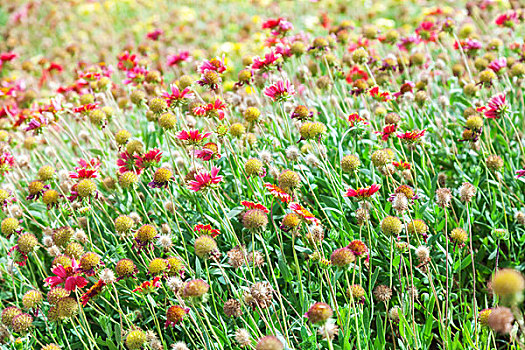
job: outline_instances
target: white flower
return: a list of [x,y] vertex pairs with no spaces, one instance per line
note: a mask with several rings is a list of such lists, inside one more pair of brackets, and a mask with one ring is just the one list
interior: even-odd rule
[[100,278],[104,283],[109,284],[115,282],[115,276],[114,272],[110,269],[108,268],[104,268],[100,273]]

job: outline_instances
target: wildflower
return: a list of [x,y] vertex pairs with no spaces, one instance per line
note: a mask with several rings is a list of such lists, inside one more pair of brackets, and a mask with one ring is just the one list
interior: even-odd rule
[[246,121],[251,123],[256,122],[259,118],[261,113],[259,109],[255,107],[249,107],[244,111],[243,115]]
[[265,211],[258,208],[253,208],[255,209],[250,209],[245,212],[242,217],[242,223],[245,228],[251,230],[260,229],[264,230],[268,223],[267,210]]
[[153,242],[157,236],[157,230],[151,225],[142,225],[136,232],[134,237],[135,239],[136,245],[139,249],[145,247],[149,244],[153,244]]
[[345,267],[354,262],[355,260],[355,256],[351,249],[350,250],[347,246],[342,248],[336,249],[331,255],[330,260],[333,266],[341,267]]
[[37,290],[31,290],[27,292],[24,295],[22,299],[22,303],[25,309],[37,309],[43,301],[43,297],[41,292]]
[[45,190],[49,188],[49,185],[45,185],[42,181],[37,180],[29,183],[28,188],[29,195],[27,196],[26,200],[31,200],[36,199],[41,197]]
[[279,199],[283,203],[288,203],[292,201],[292,197],[286,192],[280,188],[274,185],[269,183],[265,183],[264,185],[265,187],[274,197]]
[[497,26],[504,27],[513,28],[515,25],[520,23],[518,12],[514,11],[507,11],[509,12],[500,15],[496,18],[495,22]]
[[199,130],[195,129],[197,130],[191,130],[188,132],[184,130],[176,134],[177,138],[190,144],[195,144],[199,143],[203,140],[211,135],[211,134],[212,133],[208,132],[201,134]]
[[256,345],[255,350],[283,350],[284,346],[280,340],[277,337],[270,335],[262,337],[258,340]]
[[297,119],[301,121],[305,121],[310,119],[312,118],[314,113],[305,106],[304,105],[300,105],[294,108],[294,110],[290,116],[290,118],[295,119]]
[[281,80],[276,83],[265,88],[263,93],[270,98],[275,102],[282,102],[286,100],[292,96],[296,94],[293,86],[288,80],[284,81]]
[[511,269],[501,269],[496,272],[493,276],[491,281],[491,285],[492,289],[496,295],[506,298],[507,297],[517,296],[517,295],[522,293],[525,288],[525,279],[521,273],[515,270]]
[[81,297],[83,306],[86,306],[89,301],[93,298],[101,293],[106,284],[102,279],[100,279],[84,293]]
[[351,129],[352,128],[359,124],[366,125],[370,124],[368,122],[368,121],[357,113],[351,113],[348,117],[348,121],[350,125]]
[[479,312],[478,316],[478,320],[480,324],[484,326],[488,326],[488,318],[490,315],[492,311],[492,309],[488,308],[490,309],[484,309]]
[[354,197],[360,200],[368,199],[369,198],[375,193],[379,191],[380,187],[380,185],[374,184],[369,187],[353,189],[351,188],[348,189],[345,195],[347,197]]
[[151,280],[143,282],[142,284],[133,290],[133,292],[137,292],[145,294],[147,294],[155,291],[155,289],[160,287],[161,286],[160,277],[157,276]]
[[377,134],[381,135],[381,140],[384,141],[388,141],[391,135],[395,133],[398,127],[398,125],[396,124],[387,124],[383,129],[383,131],[376,131]]
[[204,73],[207,71],[213,71],[218,73],[222,73],[227,70],[224,61],[224,57],[220,59],[216,57],[209,60],[206,60],[200,65],[198,69],[200,73]]
[[516,178],[519,178],[525,176],[525,168],[523,169],[517,170],[516,173]]
[[459,189],[460,194],[461,198],[462,201],[465,202],[469,203],[476,193],[476,188],[471,184],[465,181]]
[[199,298],[203,296],[207,293],[209,289],[209,285],[204,281],[201,279],[193,279],[195,280],[190,280],[185,283],[182,295],[185,298]]
[[512,329],[512,325],[514,321],[514,316],[512,312],[509,308],[505,307],[495,307],[490,313],[487,319],[487,323],[490,328],[495,331],[504,334],[510,333]]
[[166,188],[173,179],[173,176],[172,171],[166,168],[158,168],[155,172],[153,177],[153,181],[148,184],[150,187],[155,188],[162,188],[162,187]]
[[426,242],[427,237],[428,227],[424,221],[420,219],[414,219],[407,224],[407,233],[412,235],[413,234],[417,234],[423,236]]
[[198,116],[216,117],[220,120],[224,120],[225,114],[224,110],[225,110],[227,106],[223,101],[218,98],[212,103],[209,103],[205,105],[201,105],[193,108],[193,113]]
[[214,91],[217,90],[219,85],[222,81],[222,80],[218,73],[214,70],[205,70],[201,75],[201,79],[196,82],[200,85],[203,86],[209,85],[210,89]]
[[194,231],[200,234],[211,236],[213,238],[217,237],[220,233],[220,231],[216,229],[213,229],[209,224],[207,225],[199,224],[194,226]]
[[362,286],[358,284],[354,284],[349,287],[347,291],[347,296],[354,302],[360,303],[364,303],[365,299],[366,292]]
[[293,229],[294,229],[300,225],[301,221],[300,217],[297,214],[293,213],[289,213],[287,214],[286,214],[282,221],[280,228],[284,231],[287,232]]
[[504,162],[502,158],[497,155],[489,155],[486,160],[486,165],[488,169],[494,171],[498,171],[504,166]]
[[81,159],[78,162],[79,166],[75,168],[75,172],[70,172],[69,177],[73,179],[85,179],[98,178],[98,171],[101,165],[100,161],[96,157],[88,161]]
[[240,328],[236,330],[235,335],[234,337],[237,343],[242,347],[246,347],[250,345],[251,343],[251,337],[248,331],[244,328]]
[[507,112],[509,107],[506,103],[506,99],[505,94],[497,94],[490,99],[487,106],[481,108],[481,111],[483,111],[485,116],[490,119],[498,119],[504,116]]
[[450,239],[461,247],[464,246],[465,242],[468,240],[468,236],[466,232],[461,228],[454,228],[450,234]]
[[377,300],[387,303],[391,298],[392,294],[392,289],[385,285],[377,285],[373,292],[374,296]]
[[420,130],[417,130],[413,131],[409,131],[402,134],[397,134],[397,137],[401,140],[409,144],[413,144],[419,141],[424,135],[426,131],[427,130],[418,131]]
[[217,250],[217,244],[213,237],[206,235],[200,235],[195,241],[194,247],[195,249],[195,253],[198,257],[203,258],[209,255],[215,253],[213,252]]
[[135,164],[138,169],[147,169],[156,165],[161,161],[162,157],[162,153],[163,152],[158,149],[153,149],[142,155],[134,155],[135,159],[136,159]]
[[126,337],[125,341],[127,348],[131,350],[135,350],[142,349],[143,346],[147,339],[145,332],[140,329],[134,329],[129,332]]
[[122,259],[116,264],[115,269],[116,274],[117,272],[117,281],[128,277],[134,277],[138,272],[138,270],[136,266],[132,260],[128,259]]
[[400,219],[396,217],[392,216],[387,216],[382,220],[381,225],[382,232],[388,235],[394,235],[396,236],[400,234],[403,228],[403,226]]
[[214,165],[209,173],[201,171],[195,174],[194,180],[189,181],[188,185],[191,190],[195,192],[205,189],[218,184],[223,180],[223,176],[218,175],[220,168],[214,167]]
[[32,325],[33,320],[33,316],[30,315],[26,313],[20,313],[14,317],[11,323],[11,326],[14,332],[19,333],[23,333],[27,332]]
[[166,319],[165,326],[166,328],[171,325],[175,325],[181,322],[186,314],[190,312],[188,308],[184,308],[178,305],[172,305],[167,309],[166,314]]
[[248,177],[251,176],[255,175],[257,176],[264,177],[265,173],[265,168],[264,170],[263,164],[260,160],[255,158],[250,158],[252,159],[247,160],[244,166],[244,168],[245,172]]
[[211,142],[204,144],[203,148],[194,151],[194,154],[196,157],[205,161],[209,161],[213,159],[219,159],[221,158],[221,154],[219,152],[218,144]]
[[305,315],[311,323],[316,324],[323,324],[333,315],[333,311],[329,305],[325,303],[321,302],[317,302],[309,308]]
[[188,60],[190,56],[190,53],[187,51],[182,51],[178,53],[173,55],[167,56],[166,63],[169,66],[174,66],[180,64],[180,63]]
[[295,213],[298,215],[309,224],[313,223],[317,225],[321,224],[320,223],[318,219],[310,212],[305,208],[298,203],[297,202],[293,202],[289,204],[289,209],[290,209]]
[[1,232],[8,238],[14,233],[19,231],[20,229],[20,223],[17,219],[9,217],[4,219],[3,219],[0,225]]
[[47,287],[48,286],[54,287],[63,283],[66,290],[71,291],[75,290],[77,287],[82,288],[87,285],[87,280],[81,276],[81,270],[76,260],[71,258],[71,266],[65,266],[59,265],[53,268],[52,271],[56,276],[49,277],[44,280]]

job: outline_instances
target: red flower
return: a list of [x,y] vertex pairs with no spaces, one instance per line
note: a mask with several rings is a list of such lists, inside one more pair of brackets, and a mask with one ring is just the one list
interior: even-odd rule
[[361,79],[364,80],[368,80],[369,76],[368,76],[367,72],[361,69],[357,66],[353,66],[349,72],[347,73],[346,78],[347,83],[351,84],[357,80]]
[[292,202],[294,203],[290,203],[289,208],[306,221],[310,224],[313,223],[319,226],[320,222],[311,212],[310,212],[305,208],[298,203],[296,202]]
[[4,176],[3,175],[9,172],[14,165],[15,161],[14,162],[14,157],[8,152],[4,152],[4,153],[0,155],[0,175]]
[[208,187],[215,185],[219,183],[223,180],[223,176],[218,175],[220,168],[212,167],[210,173],[204,172],[199,172],[195,175],[195,179],[189,182],[189,188],[194,191],[197,192]]
[[407,162],[404,161],[398,162],[395,161],[391,163],[396,167],[396,168],[406,170],[410,170],[411,168],[411,164]]
[[166,313],[166,317],[167,319],[165,323],[165,327],[167,327],[170,325],[174,325],[180,323],[183,319],[186,314],[189,313],[189,308],[184,308],[178,305],[173,305],[168,308]]
[[150,168],[150,167],[158,165],[160,162],[162,158],[162,153],[163,152],[158,149],[154,149],[149,151],[145,154],[141,156],[139,155],[133,155],[136,159],[135,164],[138,169],[143,169]]
[[375,86],[368,90],[369,95],[373,98],[378,101],[385,102],[391,99],[390,93],[388,92],[380,92],[378,86]]
[[220,233],[220,231],[216,229],[213,229],[209,224],[207,225],[199,224],[194,226],[194,231],[200,234],[212,236],[213,238],[217,237]]
[[197,115],[205,115],[209,117],[217,116],[220,120],[224,119],[225,114],[224,110],[227,106],[223,101],[218,98],[217,98],[214,103],[209,103],[209,104],[196,107],[193,109],[193,113]]
[[191,144],[195,144],[200,142],[204,139],[210,136],[211,135],[210,131],[203,134],[201,134],[199,130],[195,129],[196,130],[191,130],[188,132],[184,130],[176,134],[176,137],[181,140],[186,141]]
[[127,51],[126,51],[117,57],[119,61],[118,64],[118,68],[121,70],[129,70],[133,68],[137,65],[137,58],[135,54],[131,54]]
[[368,125],[369,124],[366,119],[358,115],[360,114],[357,113],[353,113],[348,116],[348,120],[350,124],[350,127],[354,127],[356,124],[361,123],[364,125]]
[[80,270],[77,261],[73,258],[71,259],[72,263],[71,266],[65,266],[59,265],[52,269],[52,272],[57,276],[52,276],[45,279],[46,286],[54,287],[64,283],[64,288],[67,290],[72,291],[77,288],[82,288],[87,285],[87,280],[79,274]]
[[402,134],[398,134],[397,137],[403,141],[407,142],[408,143],[414,143],[419,141],[424,135],[426,131],[427,130],[418,131],[420,130],[415,130],[413,131],[409,131]]
[[513,28],[515,24],[519,24],[520,23],[518,15],[519,14],[515,11],[510,11],[508,12],[500,15],[496,18],[495,22],[498,26],[502,27],[506,27]]
[[209,161],[213,159],[217,159],[221,158],[217,144],[212,142],[209,142],[204,145],[202,149],[195,150],[194,154],[196,157],[205,161]]
[[81,297],[83,306],[86,306],[89,301],[89,300],[93,298],[101,293],[106,284],[103,280],[99,280],[84,293]]
[[270,66],[276,62],[279,57],[275,55],[276,54],[272,51],[266,54],[265,55],[263,60],[259,57],[255,57],[252,64],[251,68],[254,70],[266,69],[270,68]]
[[502,57],[504,58],[500,58],[493,61],[487,67],[497,73],[499,71],[507,66],[507,62],[506,58]]
[[159,38],[163,33],[164,32],[160,29],[155,29],[154,31],[147,33],[146,37],[152,40],[157,41]]
[[88,162],[81,158],[78,162],[79,166],[75,168],[75,172],[70,172],[69,175],[70,178],[78,179],[82,179],[97,178],[98,176],[98,171],[101,165],[100,161],[95,157]]
[[349,249],[353,252],[356,257],[364,254],[368,254],[368,249],[365,243],[360,240],[355,240],[351,242],[350,242],[348,246],[346,247]]
[[265,213],[269,213],[269,209],[264,206],[264,205],[247,201],[242,201],[241,204],[249,210],[253,209],[257,209],[264,212]]
[[159,275],[152,280],[143,282],[140,286],[134,289],[133,292],[138,292],[146,294],[152,292],[157,288],[161,286],[160,279]]
[[489,100],[488,105],[481,109],[484,110],[484,114],[487,118],[492,119],[497,119],[501,117],[507,112],[508,106],[506,103],[506,98],[505,94],[501,93],[494,96]]
[[263,23],[262,28],[263,29],[270,29],[272,30],[271,34],[275,36],[282,35],[289,31],[293,29],[293,25],[284,18],[280,17],[275,19],[270,19]]
[[361,188],[353,189],[349,188],[344,196],[349,197],[355,197],[358,199],[362,200],[368,198],[369,198],[375,193],[379,191],[380,187],[380,185],[376,184],[374,184],[369,187],[365,188]]
[[294,86],[287,80],[285,81],[281,80],[269,86],[264,89],[264,94],[269,97],[274,101],[281,102],[287,99],[295,94]]
[[377,131],[374,133],[380,134],[383,141],[388,141],[389,137],[397,130],[397,124],[388,124],[390,125],[386,125],[383,129],[383,131]]
[[194,95],[189,88],[186,88],[182,91],[180,91],[178,87],[174,84],[171,84],[170,87],[171,93],[165,92],[162,93],[162,97],[166,100],[167,103],[171,108],[172,104],[176,106],[182,103],[184,99],[190,99],[194,98]]
[[96,109],[100,103],[101,102],[97,102],[93,103],[89,103],[78,107],[73,108],[73,112],[78,113],[84,113],[88,111]]
[[265,187],[274,197],[279,199],[283,203],[288,203],[292,201],[292,197],[287,193],[283,190],[277,186],[269,183],[265,183],[264,185]]

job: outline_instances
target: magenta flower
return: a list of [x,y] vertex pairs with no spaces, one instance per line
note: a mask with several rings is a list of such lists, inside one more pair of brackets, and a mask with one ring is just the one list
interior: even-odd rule
[[506,103],[506,99],[505,94],[501,93],[494,96],[489,100],[488,105],[484,107],[485,111],[484,114],[486,118],[493,119],[497,119],[501,117],[507,112],[508,106]]
[[525,168],[517,171],[516,172],[516,178],[519,178],[525,176]]
[[194,95],[189,88],[186,88],[182,91],[180,91],[178,87],[174,84],[171,84],[170,87],[171,93],[165,92],[162,93],[162,97],[167,101],[168,106],[176,105],[174,106],[180,105],[183,101],[185,99],[190,99],[194,98]]
[[219,183],[223,180],[223,176],[218,175],[220,168],[212,167],[210,173],[204,172],[199,172],[195,175],[194,180],[189,181],[189,187],[192,191],[197,192],[203,189],[208,187]]
[[295,94],[294,86],[288,81],[283,81],[281,80],[269,86],[264,89],[264,94],[269,97],[274,101],[281,102],[286,100]]
[[210,136],[211,134],[212,133],[208,132],[201,134],[199,130],[195,129],[196,130],[190,130],[189,132],[184,130],[183,130],[176,134],[176,138],[187,142],[193,144],[201,142],[204,139]]
[[177,54],[169,56],[168,55],[166,63],[168,66],[172,66],[177,65],[182,62],[187,61],[190,55],[191,54],[187,51],[182,51]]
[[507,63],[507,62],[506,58],[500,58],[491,62],[488,67],[489,68],[495,72],[497,73],[498,72],[502,69],[506,67]]
[[0,155],[0,175],[4,175],[4,174],[9,172],[14,165],[15,161],[14,162],[14,158],[10,153],[6,152]]
[[61,284],[64,284],[64,288],[69,291],[74,291],[77,287],[81,288],[85,287],[88,283],[86,279],[79,274],[81,271],[77,262],[73,257],[71,266],[65,266],[59,265],[53,268],[52,271],[55,275],[45,279],[46,286],[54,287]]

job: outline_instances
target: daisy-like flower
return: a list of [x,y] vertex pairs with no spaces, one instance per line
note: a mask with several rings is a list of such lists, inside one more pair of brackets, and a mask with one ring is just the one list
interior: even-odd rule
[[138,64],[137,62],[137,58],[136,54],[131,54],[127,51],[125,51],[118,56],[118,68],[125,71],[133,68]]
[[514,26],[515,25],[520,23],[519,17],[517,12],[515,11],[509,11],[509,12],[502,14],[497,17],[495,21],[496,25],[503,27],[513,28]]
[[320,224],[320,222],[314,215],[301,205],[297,202],[293,202],[289,204],[289,208],[296,214],[298,215],[307,222],[307,223],[312,224],[312,223],[318,225]]
[[211,60],[207,60],[202,63],[199,67],[198,69],[201,74],[205,73],[205,71],[209,70],[214,71],[220,74],[227,70],[224,60],[225,58],[224,56],[221,58],[212,58]]
[[86,306],[89,301],[101,293],[106,284],[103,280],[100,279],[84,293],[81,297],[83,306]]
[[174,66],[179,64],[180,63],[188,60],[190,56],[190,53],[187,51],[182,51],[176,54],[172,55],[171,55],[167,57],[166,64],[169,66]]
[[255,57],[251,66],[251,69],[256,70],[262,70],[262,71],[271,69],[271,66],[280,58],[274,53],[276,52],[272,51],[264,55],[266,56],[262,59],[259,57]]
[[503,58],[496,59],[489,64],[488,67],[490,69],[497,73],[499,71],[507,66],[507,62],[506,58],[502,57]]
[[161,282],[160,281],[161,277],[158,276],[153,279],[152,280],[143,282],[142,284],[133,290],[133,292],[137,292],[145,294],[147,294],[155,291],[155,289],[160,287],[161,286]]
[[213,166],[210,172],[202,172],[204,171],[199,172],[195,175],[195,179],[190,181],[188,185],[191,190],[195,192],[208,188],[219,183],[223,180],[223,176],[219,175],[218,174],[221,169]]
[[163,152],[158,149],[153,149],[142,155],[134,155],[135,159],[135,164],[138,169],[146,169],[155,166],[159,164],[162,158],[162,153]]
[[43,128],[49,124],[49,122],[48,118],[41,116],[35,116],[28,124],[28,125],[25,130],[26,131],[33,131],[33,134],[38,135],[36,134],[40,134],[43,130]]
[[348,84],[351,84],[358,80],[368,80],[369,77],[367,72],[363,70],[358,66],[353,66],[347,74],[345,79]]
[[420,130],[415,130],[413,131],[409,131],[402,134],[397,134],[397,137],[401,140],[407,143],[412,144],[413,144],[419,141],[424,135],[426,131],[427,130],[418,131]]
[[184,101],[189,99],[193,99],[195,95],[189,88],[185,88],[184,90],[180,91],[176,84],[170,84],[170,92],[163,92],[161,96],[162,96],[170,107],[174,106],[178,106],[184,103]]
[[359,115],[358,113],[351,113],[348,117],[348,122],[349,120],[350,127],[353,127],[357,125],[355,124],[360,124],[367,125],[369,124],[367,120]]
[[346,248],[350,249],[356,257],[369,254],[368,253],[368,249],[366,245],[363,241],[359,240],[355,240],[351,242],[350,242]]
[[383,131],[376,131],[374,132],[380,135],[381,135],[381,140],[384,141],[388,141],[391,135],[395,133],[397,129],[398,125],[396,124],[388,124],[390,125],[386,125],[383,129]]
[[282,102],[286,100],[295,94],[294,86],[287,80],[285,81],[281,80],[269,86],[264,89],[264,94],[270,98],[275,102]]
[[391,96],[389,92],[382,92],[380,91],[378,86],[375,86],[368,90],[369,95],[376,100],[381,102],[385,102],[391,99]]
[[242,201],[241,204],[249,210],[253,209],[257,209],[262,211],[265,213],[269,213],[269,209],[264,206],[264,205],[247,201]]
[[517,171],[516,172],[516,178],[519,178],[525,176],[525,168]]
[[100,104],[100,102],[93,102],[95,103],[90,103],[86,104],[73,108],[73,112],[78,113],[87,113],[87,112],[92,110],[97,109]]
[[377,184],[374,184],[369,187],[353,189],[351,188],[348,189],[345,195],[347,197],[354,197],[360,200],[362,200],[370,198],[374,193],[378,192],[381,186]]
[[208,132],[201,134],[199,130],[195,129],[196,130],[190,130],[189,132],[184,130],[183,130],[176,134],[176,138],[177,138],[190,144],[195,144],[199,143],[203,140],[211,135],[211,134],[212,133]]
[[214,103],[209,103],[205,105],[198,106],[193,109],[193,113],[198,116],[217,117],[221,120],[225,117],[225,110],[227,106],[223,101],[217,98]]
[[205,161],[209,161],[213,159],[217,159],[221,158],[221,154],[219,152],[218,146],[216,143],[210,142],[204,145],[202,149],[195,150],[194,154],[195,154],[196,157]]
[[292,197],[287,193],[283,190],[277,186],[269,183],[265,183],[264,185],[265,187],[270,193],[273,196],[278,199],[283,203],[289,203],[292,201]]
[[61,284],[64,284],[64,288],[69,291],[73,291],[77,288],[84,288],[87,284],[87,280],[80,275],[82,270],[81,270],[77,261],[73,258],[71,258],[71,266],[65,266],[59,265],[53,268],[52,271],[55,275],[44,279],[46,286],[54,287]]
[[147,33],[146,36],[149,40],[150,39],[154,41],[157,41],[162,34],[164,33],[161,29],[157,28],[152,31]]
[[496,95],[491,98],[486,106],[479,109],[484,112],[485,117],[492,119],[498,119],[504,116],[507,111],[509,106],[506,103],[506,98],[505,94],[501,93]]
[[153,178],[153,179],[148,185],[153,188],[167,188],[170,182],[173,181],[173,174],[170,169],[164,168],[158,168],[155,172]]
[[188,308],[184,308],[178,305],[173,305],[168,308],[166,314],[166,319],[165,326],[166,328],[171,325],[175,325],[181,322],[186,314],[189,313],[190,309]]
[[470,53],[477,50],[482,48],[482,46],[480,42],[476,40],[468,38],[468,39],[460,41],[456,41],[454,44],[454,48],[459,51],[460,47],[464,50],[468,51]]
[[210,236],[214,238],[218,236],[220,233],[221,232],[217,229],[213,229],[210,225],[197,224],[196,226],[195,224],[194,231],[196,232],[200,235],[206,235]]
[[392,163],[396,168],[404,170],[410,170],[411,168],[411,164],[407,162],[403,161],[397,162],[398,161],[393,161]]
[[14,162],[14,157],[8,152],[4,152],[4,153],[0,155],[0,175],[2,176],[9,172],[14,165],[15,161]]
[[88,161],[81,159],[78,162],[79,166],[75,168],[75,172],[70,172],[68,177],[75,179],[83,179],[98,178],[98,171],[101,165],[99,158],[94,158]]
[[142,83],[145,79],[149,72],[146,68],[138,66],[137,66],[126,72],[126,79],[123,80],[123,84],[127,84],[126,85],[130,84],[137,85]]

